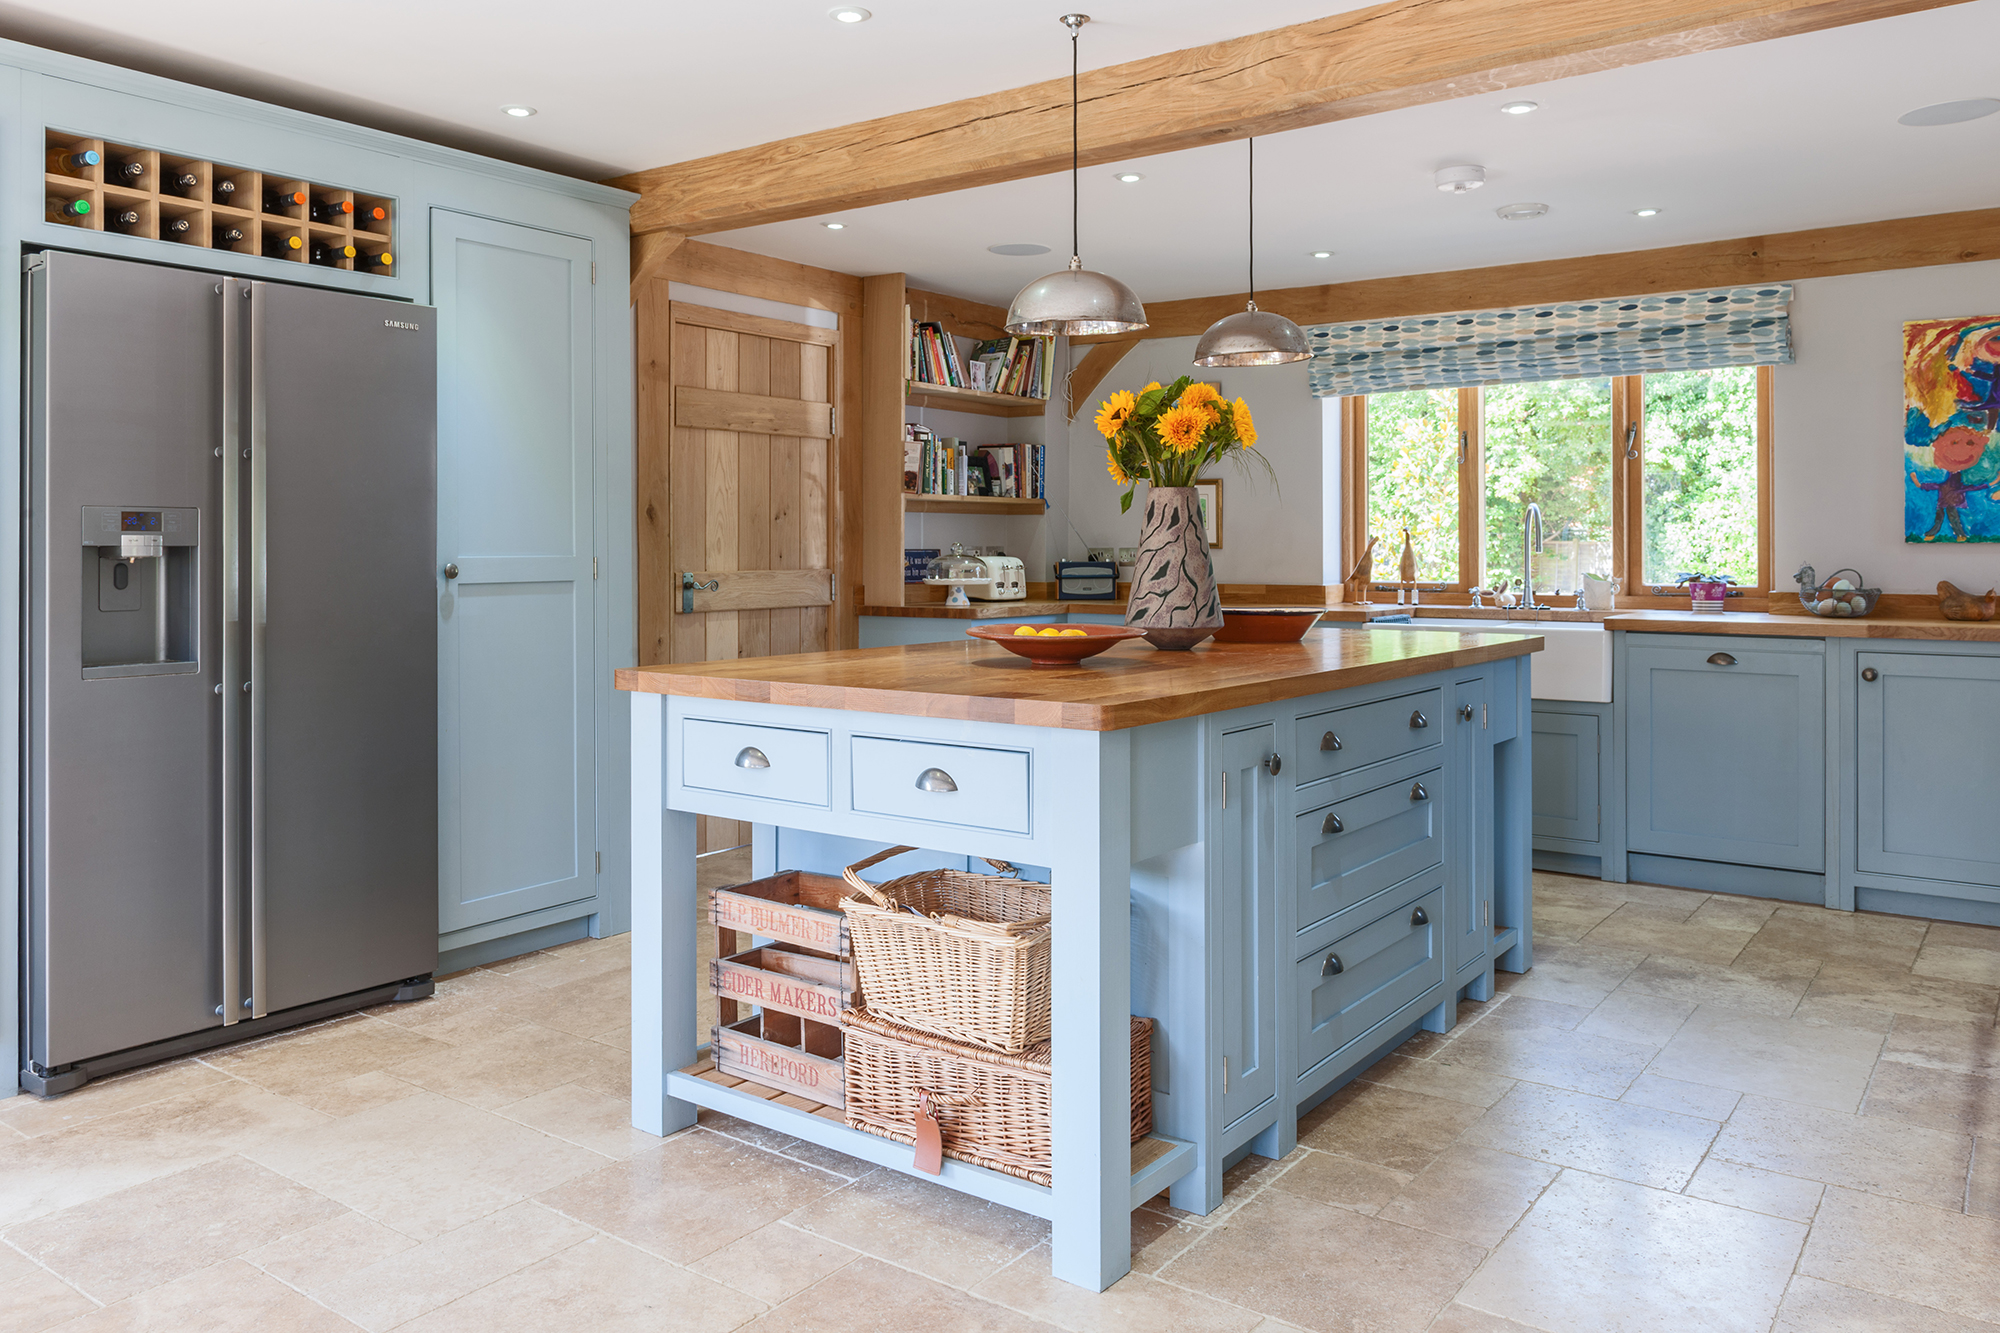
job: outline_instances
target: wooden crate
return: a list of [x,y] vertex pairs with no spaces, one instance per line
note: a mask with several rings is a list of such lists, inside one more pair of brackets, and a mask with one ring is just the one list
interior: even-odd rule
[[840,1056],[841,1030],[766,1009],[764,1014],[713,1029],[710,1053],[717,1069],[737,1078],[833,1108],[845,1107],[845,1065]]
[[[840,877],[788,871],[758,880],[713,891],[709,919],[719,930],[743,932],[843,958],[849,954],[846,918],[839,904],[851,892]],[[719,952],[736,953],[732,946]]]
[[710,962],[710,989],[721,999],[773,1010],[837,1027],[841,1011],[853,1002],[853,968],[851,963],[779,947],[759,947]]

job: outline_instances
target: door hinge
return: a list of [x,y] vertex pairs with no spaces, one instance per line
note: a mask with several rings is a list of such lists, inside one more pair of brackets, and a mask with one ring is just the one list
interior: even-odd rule
[[838,578],[837,571],[829,571],[829,594],[830,602],[838,602]]
[[830,436],[837,434],[837,409],[829,407],[829,421],[828,430]]
[[1488,725],[1488,705],[1484,702],[1481,703],[1481,723],[1482,729],[1487,729]]
[[1228,771],[1223,769],[1221,777],[1221,808],[1226,810],[1228,802]]
[[591,284],[596,286],[597,280],[597,263],[593,260],[590,267],[591,279]]
[[597,580],[599,576],[599,558],[593,555],[593,580]]
[[595,855],[595,869],[596,873],[601,874],[603,869],[602,862],[602,851],[597,851]]
[[1222,1093],[1226,1096],[1228,1092],[1229,1082],[1229,1065],[1227,1056],[1222,1056]]

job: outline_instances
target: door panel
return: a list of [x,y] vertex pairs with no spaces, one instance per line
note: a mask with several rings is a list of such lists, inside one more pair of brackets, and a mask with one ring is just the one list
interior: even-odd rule
[[1593,715],[1534,712],[1533,717],[1534,748],[1533,779],[1533,834],[1537,837],[1552,837],[1594,843],[1600,840],[1598,765],[1599,755],[1599,719]]
[[1276,1027],[1275,780],[1263,766],[1275,749],[1276,726],[1267,724],[1223,736],[1221,760],[1228,783],[1220,812],[1221,842],[1215,928],[1217,1048],[1223,1061],[1221,1117],[1226,1126],[1276,1094]]
[[440,584],[441,928],[448,931],[590,898],[596,893],[594,803],[595,618],[589,241],[433,209],[433,300],[438,308],[440,400],[438,565],[456,564],[459,577]]
[[2000,753],[2000,659],[1921,654],[1858,653],[1856,671],[1874,670],[1876,680],[1859,680],[1858,866],[1861,870],[2000,887],[2000,841],[1994,837],[1992,810],[1994,756]]

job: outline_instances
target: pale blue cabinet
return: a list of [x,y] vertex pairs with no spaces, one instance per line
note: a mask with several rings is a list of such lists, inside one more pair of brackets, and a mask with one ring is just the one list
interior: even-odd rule
[[1821,640],[1627,633],[1621,690],[1625,711],[1626,847],[1635,853],[1799,872],[1822,872],[1825,864],[1825,645]]
[[1567,843],[1596,844],[1600,841],[1601,800],[1599,778],[1600,746],[1600,718],[1594,714],[1535,711],[1532,716],[1534,737],[1533,834],[1537,840],[1560,839]]
[[2000,657],[1864,651],[1854,655],[1858,694],[1856,867],[1861,872],[2000,888],[2000,836],[1996,836],[1993,792],[2000,765]]
[[1222,786],[1219,792],[1219,862],[1215,879],[1214,994],[1221,1118],[1226,1129],[1274,1097],[1277,1089],[1277,786],[1269,762],[1277,750],[1275,725],[1265,724],[1224,733],[1222,740]]

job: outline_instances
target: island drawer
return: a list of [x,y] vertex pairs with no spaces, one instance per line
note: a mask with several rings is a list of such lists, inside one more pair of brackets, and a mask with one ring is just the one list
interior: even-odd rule
[[1030,754],[1023,751],[856,735],[851,743],[853,808],[858,811],[1015,833],[1029,833]]
[[1443,878],[1441,871],[1429,879],[1429,890],[1303,957],[1295,966],[1301,1080],[1311,1075],[1316,1066],[1363,1037],[1444,981],[1441,933]]
[[1295,782],[1299,785],[1442,744],[1442,690],[1435,688],[1300,717],[1296,722],[1295,743],[1297,757]]
[[773,727],[691,718],[684,723],[682,738],[683,786],[806,805],[827,806],[829,785],[829,737],[827,732]]
[[1297,920],[1301,935],[1329,918],[1443,860],[1442,769],[1433,769],[1342,800],[1312,805],[1294,818],[1294,836],[1299,880]]

